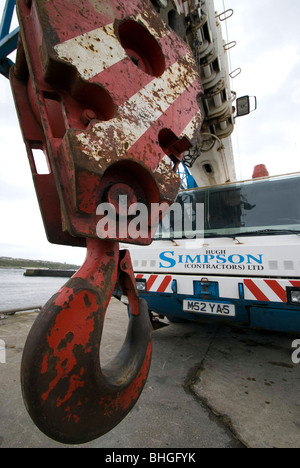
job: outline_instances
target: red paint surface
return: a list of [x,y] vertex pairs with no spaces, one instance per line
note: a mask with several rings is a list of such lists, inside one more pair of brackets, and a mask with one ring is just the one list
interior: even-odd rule
[[[94,329],[94,314],[97,310],[98,306],[95,295],[86,291],[76,294],[71,290],[63,290],[61,294],[58,298],[55,305],[62,307],[62,310],[58,316],[52,329],[47,339],[51,350],[51,358],[58,358],[58,362],[56,366],[57,375],[50,383],[47,391],[42,395],[42,399],[46,400],[59,381],[65,378],[70,378],[69,387],[65,399],[60,399],[57,403],[58,406],[71,397],[74,390],[79,387],[84,385],[84,381],[81,381],[83,372],[78,376],[71,375],[73,368],[78,364],[73,352],[74,345],[80,345],[88,351],[90,336]],[[71,342],[66,342],[66,337],[72,333],[73,335]],[[46,363],[44,357],[42,373],[45,373]],[[87,300],[91,303],[90,307],[86,306]],[[61,345],[64,340],[65,345]],[[50,357],[50,352],[48,358]]]

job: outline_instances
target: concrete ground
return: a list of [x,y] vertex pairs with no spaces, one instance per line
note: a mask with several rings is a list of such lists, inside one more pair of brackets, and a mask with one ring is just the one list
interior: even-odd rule
[[[280,334],[254,331],[242,326],[209,322],[199,324],[187,323],[170,325],[154,332],[152,365],[143,393],[130,414],[113,430],[98,440],[85,444],[80,447],[125,448],[243,448],[300,447],[300,364],[292,363],[292,343],[296,337]],[[22,351],[28,332],[38,313],[26,313],[0,319],[0,338],[6,343],[6,363],[0,363],[0,448],[41,448],[68,447],[51,440],[36,428],[27,413],[22,400],[19,375]],[[121,346],[127,327],[127,313],[125,307],[113,298],[107,314],[101,351],[107,360],[111,359]]]

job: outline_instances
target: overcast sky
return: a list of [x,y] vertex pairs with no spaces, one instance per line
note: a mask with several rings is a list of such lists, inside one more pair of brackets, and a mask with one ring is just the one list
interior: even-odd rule
[[[225,7],[234,9],[234,15],[227,21],[228,41],[237,41],[237,46],[230,51],[230,63],[232,71],[240,66],[243,72],[232,81],[232,88],[240,96],[247,94],[258,98],[258,110],[245,117],[237,119],[235,131],[232,137],[238,179],[251,178],[254,165],[261,163],[265,163],[271,175],[293,172],[300,170],[300,79],[300,41],[299,34],[300,0],[225,0]],[[1,218],[0,241],[0,256],[7,256],[38,259],[56,260],[81,264],[85,256],[84,249],[56,246],[48,243],[44,231],[18,122],[8,81],[0,75],[0,214]],[[223,10],[223,0],[215,0],[215,6],[219,13]],[[5,0],[0,0],[0,16],[2,12]],[[223,22],[223,29],[225,38],[227,33]]]

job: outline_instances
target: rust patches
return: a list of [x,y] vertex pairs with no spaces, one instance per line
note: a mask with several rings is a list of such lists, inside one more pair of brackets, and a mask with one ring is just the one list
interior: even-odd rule
[[153,342],[149,343],[145,354],[145,358],[143,364],[134,380],[120,396],[119,400],[115,400],[115,404],[116,404],[124,411],[128,409],[132,404],[134,402],[137,400],[146,381],[150,365],[152,353],[152,343]]
[[[75,391],[76,390],[85,386],[85,382],[83,379],[84,373],[84,369],[82,368],[79,374],[80,375],[72,375],[70,379],[70,384],[67,392],[64,398],[58,398],[56,404],[57,407],[59,407],[70,399]],[[72,409],[68,410],[71,411],[71,410]]]
[[[72,279],[49,301],[31,330],[25,346],[22,364],[23,392],[27,407],[32,417],[40,429],[56,440],[67,443],[83,443],[98,437],[109,430],[125,417],[137,400],[144,386],[150,366],[152,345],[152,330],[146,302],[141,300],[138,306],[138,313],[130,316],[130,324],[124,345],[118,356],[117,364],[101,369],[99,358],[99,350],[105,312],[116,282],[119,262],[123,277],[121,283],[132,304],[132,297],[129,293],[133,286],[130,279],[133,273],[128,252],[119,256],[118,247],[111,243],[89,240],[87,258],[85,263]],[[103,280],[104,288],[99,286]],[[49,331],[44,334],[48,327]]]
[[[57,315],[56,320],[47,340],[50,348],[48,359],[57,359],[56,370],[56,376],[49,384],[47,391],[42,394],[42,399],[47,400],[52,391],[61,380],[66,378],[70,380],[68,389],[66,393],[69,399],[76,388],[85,384],[80,382],[80,376],[75,377],[71,374],[77,364],[77,360],[74,353],[74,346],[80,346],[83,350],[89,348],[90,344],[90,337],[95,327],[93,320],[89,320],[97,311],[99,306],[96,299],[95,295],[88,292],[81,292],[77,294],[71,293],[67,290],[65,294],[62,291],[62,297],[59,298],[62,305],[61,313]],[[45,375],[46,363],[44,360],[41,372]],[[66,320],[66,314],[72,313],[72,320]],[[88,302],[91,307],[86,307]],[[63,399],[59,401],[67,401]]]
[[[169,128],[180,140],[186,136],[176,129],[183,113],[190,116],[190,122],[198,111],[196,99],[202,89],[191,51],[184,42],[167,28],[157,14],[149,1],[95,0],[84,2],[80,0],[32,1],[34,14],[28,17],[28,8],[20,1],[20,25],[26,49],[27,66],[31,71],[38,118],[43,126],[37,133],[27,132],[27,140],[41,141],[47,152],[55,178],[51,187],[52,198],[56,199],[56,229],[51,228],[53,215],[48,203],[43,203],[43,214],[52,242],[81,245],[80,238],[97,237],[96,227],[98,222],[95,212],[99,199],[99,189],[106,171],[120,161],[129,159],[147,167],[152,175],[152,186],[157,186],[158,190],[152,198],[150,190],[146,198],[149,204],[165,200],[172,203],[178,190],[172,190],[173,175],[164,168],[159,175],[155,170],[165,154],[157,141],[159,132],[162,128]],[[134,43],[131,27],[149,40],[140,42],[147,42],[145,63],[141,67],[138,46],[131,57],[127,41]],[[58,134],[54,134],[57,128],[56,114],[50,118],[44,96],[54,97],[61,124]],[[188,138],[192,141],[201,124],[200,118],[190,126]],[[146,244],[151,243],[151,237],[144,242],[140,240],[115,238],[115,240]],[[184,92],[188,92],[180,107],[175,109],[176,101]],[[128,183],[127,170],[122,173],[124,180],[116,182]],[[36,45],[42,44],[42,64]],[[44,199],[42,187],[38,187],[39,198]],[[151,68],[147,69],[146,62],[152,62]],[[64,224],[62,229],[61,212],[63,212]],[[151,46],[157,44],[154,55]]]

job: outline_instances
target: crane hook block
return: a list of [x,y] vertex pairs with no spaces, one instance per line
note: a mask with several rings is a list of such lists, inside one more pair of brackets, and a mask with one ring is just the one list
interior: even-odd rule
[[[37,426],[48,436],[62,443],[71,444],[84,443],[99,437],[113,428],[125,417],[137,400],[144,386],[150,366],[152,343],[152,328],[146,302],[138,297],[133,285],[133,272],[126,252],[119,255],[118,243],[96,239],[88,239],[87,257],[82,267],[46,305],[31,329],[23,353],[21,368],[21,374],[23,397],[30,415]],[[123,279],[119,284],[128,284],[123,293],[128,295],[130,315],[127,334],[123,346],[115,358],[106,367],[101,367],[101,352],[100,343],[106,309],[118,277]]]
[[[181,181],[176,172],[186,150],[196,143],[203,119],[198,100],[203,91],[192,52],[186,43],[160,19],[150,0],[16,0],[20,30],[16,61],[10,72],[10,81],[48,240],[56,244],[87,247],[87,257],[83,266],[47,303],[30,331],[23,353],[21,378],[24,401],[33,420],[44,433],[58,441],[73,444],[87,442],[106,433],[125,417],[139,397],[149,371],[151,352],[151,326],[146,302],[139,299],[129,252],[119,252],[118,241],[146,245],[150,244],[161,217],[176,198]],[[117,281],[128,298],[130,317],[126,339],[121,350],[109,365],[101,366],[101,340],[105,313]],[[146,218],[139,232],[130,230],[132,207],[147,207]],[[48,169],[43,173],[38,169],[36,150],[45,157]],[[113,208],[115,223],[104,223],[108,206]]]
[[[192,52],[188,45],[160,19],[150,0],[17,0],[17,9],[20,26],[20,36],[16,63],[10,74],[11,84],[48,238],[53,243],[84,246],[86,237],[98,237],[138,244],[150,244],[155,230],[150,221],[151,204],[174,203],[180,184],[180,179],[176,171],[185,151],[195,144],[203,119],[197,100],[203,91]],[[149,215],[148,222],[140,236],[133,239],[127,231],[99,233],[101,215],[96,208],[103,203],[116,204],[114,196],[121,188],[129,203],[142,203],[147,206]],[[44,151],[49,168],[49,174],[38,174],[34,158],[36,149]]]

